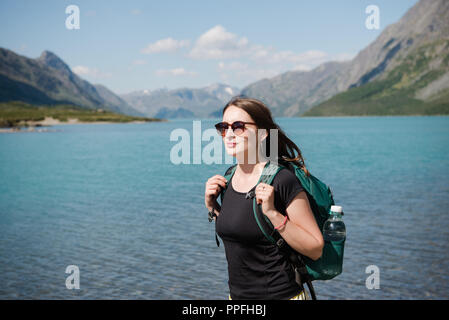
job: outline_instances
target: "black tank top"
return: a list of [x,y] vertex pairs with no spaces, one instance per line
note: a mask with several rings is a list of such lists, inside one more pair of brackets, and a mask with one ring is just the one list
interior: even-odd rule
[[[228,268],[230,296],[233,300],[242,299],[288,299],[299,293],[300,288],[295,281],[295,275],[287,256],[281,253],[278,248],[267,240],[258,226],[253,213],[253,199],[245,199],[246,193],[238,192],[233,189],[231,180],[224,197],[219,217],[216,220],[216,231],[222,240],[224,244]],[[285,168],[279,171],[272,182],[275,192],[274,205],[279,212],[285,215],[285,210],[296,195],[304,189],[294,174]]]

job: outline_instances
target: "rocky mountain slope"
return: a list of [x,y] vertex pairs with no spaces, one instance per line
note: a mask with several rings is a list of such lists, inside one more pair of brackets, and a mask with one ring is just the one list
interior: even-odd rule
[[[390,80],[383,85],[387,86],[394,84],[402,88],[406,87],[412,91],[406,94],[411,97],[430,99],[438,99],[449,86],[448,77],[445,70],[445,58],[448,54],[445,42],[449,35],[449,0],[421,0],[411,8],[407,12],[398,22],[387,27],[374,42],[358,53],[351,61],[341,62],[328,62],[308,72],[293,71],[282,74],[274,78],[262,80],[248,86],[241,90],[243,94],[264,100],[273,108],[273,113],[277,116],[286,116],[301,115],[313,107],[331,98],[339,93],[356,88],[364,93],[363,87],[375,81]],[[411,61],[427,64],[415,67],[407,66]],[[419,83],[415,83],[429,72],[433,72]],[[358,99],[362,93],[354,95],[351,99]],[[398,77],[403,80],[391,80],[392,77]],[[315,111],[307,115],[319,115]],[[388,106],[395,103],[389,101]],[[335,107],[335,97],[332,103]],[[405,72],[402,76],[397,73]],[[333,113],[325,112],[328,116]]]
[[443,0],[422,0],[411,8],[399,22],[388,27],[375,42],[359,54],[359,60],[368,60],[373,58],[372,52],[386,53],[381,61],[366,72],[345,91],[314,107],[303,115],[313,116],[334,115],[389,115],[412,114],[449,114],[449,1]]
[[52,52],[44,51],[39,58],[35,59],[29,58],[19,55],[8,49],[0,48],[0,102],[16,101],[20,101],[36,105],[40,104],[44,105],[67,104],[71,104],[92,109],[96,109],[100,108],[111,111],[136,116],[141,116],[141,114],[132,108],[123,100],[105,87],[100,85],[95,86],[73,73],[67,64]]

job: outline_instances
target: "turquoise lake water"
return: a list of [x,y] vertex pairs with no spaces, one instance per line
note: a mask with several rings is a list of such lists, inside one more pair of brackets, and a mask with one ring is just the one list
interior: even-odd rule
[[[228,299],[227,266],[223,248],[215,245],[214,224],[209,224],[204,204],[204,185],[210,176],[224,173],[229,164],[173,164],[170,160],[170,149],[178,142],[170,141],[170,133],[179,127],[192,131],[193,120],[175,120],[165,123],[125,124],[60,125],[51,127],[52,132],[25,132],[0,135],[0,299]],[[277,118],[280,126],[301,149],[309,170],[331,187],[337,204],[344,207],[347,234],[343,274],[333,280],[315,283],[318,299],[449,299],[449,117],[349,117],[345,118]],[[80,269],[80,290],[66,289],[66,268],[74,264]],[[380,288],[369,290],[364,283],[369,275],[365,268],[375,264],[380,270]],[[216,120],[201,120],[202,130],[212,128]]]

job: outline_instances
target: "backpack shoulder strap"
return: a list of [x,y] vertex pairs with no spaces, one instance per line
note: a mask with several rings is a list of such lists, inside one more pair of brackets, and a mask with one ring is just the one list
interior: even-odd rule
[[[254,196],[253,201],[253,211],[255,219],[259,228],[262,232],[267,240],[274,244],[275,244],[278,239],[274,233],[277,232],[271,222],[266,215],[262,212],[261,205],[256,203],[256,199]],[[276,163],[268,162],[265,166],[262,172],[262,174],[257,184],[262,183],[270,184],[271,185],[276,175],[280,170],[285,167],[281,165]]]
[[[224,177],[227,181],[226,186],[223,190],[223,187],[220,192],[220,207],[223,203],[223,201],[225,193],[232,177],[235,172],[237,165],[238,164],[235,164],[231,166],[226,170]],[[219,246],[219,242],[218,237],[216,231],[215,233],[215,238],[217,246],[218,248]]]
[[224,177],[227,179],[231,177],[234,173],[237,166],[237,164],[235,164],[231,166],[226,170]]
[[224,175],[224,177],[227,181],[226,186],[224,189],[222,187],[220,194],[220,202],[222,205],[224,196],[231,179],[234,174],[237,167],[237,164],[234,164],[227,169]]

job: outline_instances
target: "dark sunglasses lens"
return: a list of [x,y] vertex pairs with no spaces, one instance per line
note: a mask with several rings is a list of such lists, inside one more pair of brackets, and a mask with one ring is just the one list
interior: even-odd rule
[[219,123],[215,125],[215,127],[217,130],[219,134],[224,135],[226,131],[226,130],[228,127],[228,125],[222,122],[223,123]]
[[239,135],[240,135],[244,132],[245,128],[245,124],[243,122],[237,121],[232,124],[232,127],[234,134]]

